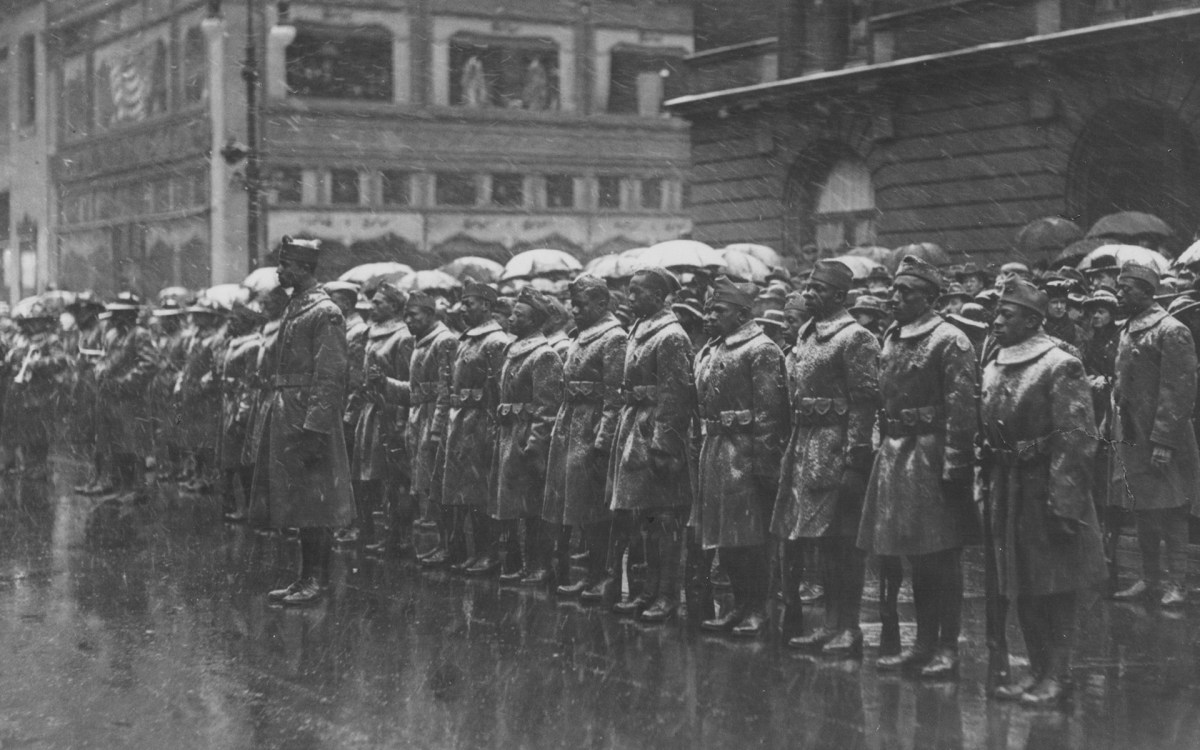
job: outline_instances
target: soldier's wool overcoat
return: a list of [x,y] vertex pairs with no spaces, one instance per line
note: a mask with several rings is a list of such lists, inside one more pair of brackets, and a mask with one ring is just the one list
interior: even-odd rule
[[[1200,512],[1197,483],[1200,478],[1200,458],[1191,422],[1197,386],[1197,357],[1192,336],[1188,328],[1155,304],[1127,322],[1120,336],[1116,358],[1113,398],[1113,435],[1115,446],[1110,503],[1135,510],[1167,509],[1191,504],[1193,512]],[[1150,464],[1154,445],[1172,448],[1173,456],[1165,471]]]
[[2,429],[3,445],[14,446],[36,443],[47,444],[61,381],[69,372],[69,364],[65,349],[57,336],[49,333],[39,333],[31,336],[21,335],[15,337],[7,354],[5,367],[9,380],[5,398]]
[[156,442],[163,446],[181,446],[183,432],[175,389],[184,366],[190,341],[186,329],[182,328],[170,334],[164,333],[157,337],[154,343],[157,366],[156,372],[148,390],[149,408],[155,424]]
[[[400,473],[407,474],[409,467],[403,448],[404,430],[407,423],[407,408],[395,401],[387,398],[388,388],[385,381],[382,388],[374,388],[368,383],[360,387],[361,399],[355,433],[355,446],[352,456],[352,478],[359,480],[396,479]],[[408,380],[415,340],[401,318],[371,325],[363,352],[364,362],[360,368],[365,374],[376,367],[394,386]]]
[[[985,468],[991,508],[993,551],[997,564],[1001,591],[1007,596],[1051,594],[1085,589],[1103,579],[1106,573],[1101,538],[1091,492],[1096,433],[1090,389],[1081,362],[1058,348],[1046,334],[1039,334],[1017,345],[1001,349],[983,373],[981,410]],[[1079,522],[1074,536],[1064,537],[1050,534],[1049,523],[1052,516]]]
[[221,365],[221,387],[223,396],[221,426],[219,433],[220,463],[222,469],[235,469],[244,465],[244,449],[252,414],[253,397],[256,387],[251,380],[262,342],[261,333],[256,332],[229,339]]
[[[347,346],[343,317],[338,307],[319,286],[294,294],[282,318],[275,350],[274,390],[269,415],[269,524],[273,527],[345,527],[355,515],[342,420],[345,408],[347,373]],[[305,430],[326,435],[326,454],[307,464],[300,453]],[[255,492],[256,502],[265,495]],[[252,518],[262,517],[252,511]]]
[[[628,337],[622,388],[624,402],[619,418],[616,438],[609,466],[608,491],[612,510],[626,510],[690,507],[693,495],[688,472],[688,447],[689,427],[695,406],[695,393],[691,369],[692,343],[672,312],[665,310],[636,323]],[[652,453],[664,457],[670,465],[665,472],[657,469],[651,459]]]
[[122,332],[117,329],[110,329],[106,336],[105,353],[96,367],[99,410],[97,443],[102,449],[115,453],[130,453],[145,457],[151,454],[154,448],[155,430],[154,414],[146,396],[157,370],[158,360],[152,336],[148,329],[135,325]]
[[261,333],[261,340],[251,384],[254,389],[252,397],[252,415],[245,442],[243,460],[246,465],[255,465],[266,466],[267,453],[265,449],[269,413],[273,399],[274,375],[276,368],[276,354],[280,320],[271,320],[264,324]]
[[346,319],[346,331],[348,347],[347,360],[348,358],[347,407],[344,421],[351,431],[356,431],[360,414],[365,404],[360,396],[365,382],[366,350],[371,326],[356,312],[352,312]]
[[499,403],[500,373],[510,338],[496,321],[489,321],[466,331],[460,335],[453,370],[447,430],[443,445],[445,465],[442,482],[441,502],[446,505],[486,508],[494,489],[492,462],[497,441],[497,407]]
[[620,406],[627,335],[613,314],[607,314],[592,326],[578,333],[568,349],[564,366],[564,397],[555,420],[550,445],[542,517],[548,522],[568,527],[604,521],[610,514],[605,493],[607,464],[597,466],[596,455],[607,456],[611,453]]
[[976,355],[967,336],[932,312],[906,325],[893,324],[885,333],[881,356],[880,387],[883,403],[881,418],[881,442],[869,480],[858,537],[858,547],[877,555],[920,555],[961,547],[971,529],[966,528],[967,509],[959,506],[971,499],[947,497],[942,482],[971,467],[978,418],[975,399]]
[[180,377],[179,388],[181,423],[184,444],[191,450],[216,449],[221,413],[221,397],[220,364],[226,341],[223,327],[204,333],[199,333],[192,339],[185,364]]
[[440,469],[437,465],[439,445],[445,434],[450,404],[450,388],[454,361],[457,351],[457,339],[444,323],[438,321],[428,333],[416,340],[410,366],[410,381],[393,390],[389,398],[398,398],[409,407],[405,443],[411,462],[412,491],[419,495],[437,495],[441,490]]
[[788,356],[787,363],[793,426],[782,463],[780,481],[772,522],[772,532],[781,539],[857,535],[862,509],[862,498],[839,497],[843,474],[849,467],[869,473],[873,430],[880,401],[878,372],[880,348],[876,337],[844,311],[824,319],[807,321],[800,330],[799,341]]
[[542,334],[537,333],[526,338],[513,341],[508,347],[500,375],[499,403],[496,411],[498,427],[494,461],[496,475],[495,492],[489,501],[488,512],[493,519],[506,520],[541,516],[547,457],[552,424],[563,393],[563,363]]
[[773,492],[779,477],[780,460],[789,425],[787,384],[782,352],[752,320],[716,343],[697,366],[695,375],[698,409],[703,435],[698,464],[698,484],[691,523],[698,529],[704,548],[756,546],[767,542]]

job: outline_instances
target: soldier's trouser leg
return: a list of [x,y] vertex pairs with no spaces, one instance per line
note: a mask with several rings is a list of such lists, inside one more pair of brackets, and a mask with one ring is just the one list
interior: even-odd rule
[[236,512],[237,508],[235,487],[237,481],[236,479],[237,469],[226,469],[222,471],[221,484],[222,513],[231,513]]
[[687,527],[686,534],[684,585],[687,602],[687,613],[690,620],[703,622],[714,618],[715,614],[711,570],[715,551],[705,550],[699,540],[697,530],[693,527]]
[[1146,510],[1137,510],[1135,514],[1137,537],[1139,548],[1142,555],[1143,573],[1144,580],[1153,588],[1160,588],[1163,582],[1163,574],[1161,550],[1163,538],[1163,532],[1160,511]]
[[881,624],[881,631],[879,651],[880,656],[896,655],[900,653],[901,646],[899,629],[898,596],[903,580],[903,568],[901,558],[897,556],[879,555],[877,560],[879,583],[879,605]]
[[325,540],[325,527],[304,527],[299,530],[300,552],[300,579],[319,578],[326,572],[322,564],[325,558],[322,551],[322,544]]
[[357,522],[360,532],[360,539],[363,544],[374,544],[377,539],[374,517],[383,492],[383,485],[381,480],[361,480],[355,483],[357,487],[354,495],[357,508]]
[[834,536],[821,538],[822,557],[828,570],[827,574],[828,586],[825,593],[826,627],[836,632],[860,630],[860,618],[861,602],[865,572],[865,555],[857,548],[854,537],[842,536]]
[[[614,580],[618,593],[621,587],[624,570],[624,559],[633,542],[637,521],[632,511],[618,510],[614,512],[612,523],[606,563],[609,574]],[[629,592],[631,596],[635,596],[632,578],[629,582]]]
[[506,574],[513,574],[523,570],[524,566],[522,559],[522,547],[519,520],[494,520],[493,524],[499,535],[499,543],[503,560],[502,572]]
[[1189,510],[1187,506],[1157,511],[1162,517],[1160,523],[1163,542],[1163,578],[1165,582],[1183,589],[1186,583],[1188,531],[1188,520]]
[[473,534],[474,556],[478,559],[488,558],[493,560],[499,556],[495,544],[495,534],[492,527],[494,523],[483,507],[472,507],[470,510]]
[[1030,681],[1035,683],[1047,676],[1050,658],[1050,624],[1044,600],[1048,597],[1022,595],[1017,597],[1017,616],[1030,664]]
[[680,597],[679,586],[683,528],[682,513],[674,508],[643,513],[647,555],[647,589],[654,597],[677,603]]
[[800,599],[799,587],[804,575],[805,563],[804,547],[807,540],[801,539],[782,541],[781,568],[780,575],[783,595],[784,613],[781,625],[781,632],[784,642],[803,634],[803,605]]
[[720,548],[721,561],[728,573],[735,600],[745,606],[745,614],[755,613],[765,616],[768,585],[768,576],[765,545]]
[[[954,556],[945,554],[955,550],[908,557],[912,570],[912,585],[917,624],[917,633],[913,651],[923,654],[929,654],[943,644],[942,623],[947,606],[946,599],[953,599],[953,591],[942,591],[948,577],[939,570],[940,566],[954,564]],[[957,602],[961,603],[961,582]]]
[[938,608],[937,612],[938,630],[938,647],[957,652],[959,638],[961,631],[961,618],[964,590],[962,566],[962,548],[936,552],[937,559],[933,561],[936,578]]
[[984,523],[984,546],[985,620],[985,635],[989,653],[989,666],[988,677],[990,688],[1009,683],[1009,652],[1006,632],[1009,604],[1008,599],[999,589],[997,562],[990,532],[990,524]]
[[443,517],[447,527],[447,559],[450,565],[460,564],[467,559],[468,553],[466,520],[468,511],[467,506],[445,506]]
[[570,573],[570,549],[573,527],[566,525],[557,525],[544,522],[547,527],[547,531],[555,534],[553,549],[553,566],[551,571],[554,581],[554,585],[565,585],[569,583]]
[[1119,569],[1117,557],[1117,553],[1122,523],[1123,513],[1122,509],[1114,506],[1104,506],[1099,509],[1099,517],[1102,533],[1103,551],[1107,565],[1108,575],[1108,593],[1115,593],[1119,587]]
[[590,586],[602,581],[605,577],[608,569],[606,554],[611,536],[612,522],[609,520],[585,525],[582,530],[583,540],[588,551],[586,583]]
[[538,517],[529,516],[521,520],[523,543],[523,555],[524,569],[530,573],[547,570],[552,552],[552,541],[547,525]]

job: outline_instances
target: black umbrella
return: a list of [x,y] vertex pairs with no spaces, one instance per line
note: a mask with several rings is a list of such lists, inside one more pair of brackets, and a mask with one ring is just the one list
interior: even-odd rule
[[1175,233],[1166,222],[1154,215],[1142,212],[1132,211],[1123,211],[1104,216],[1095,223],[1087,233],[1087,237],[1128,237],[1142,235],[1153,235],[1163,237],[1170,237]]
[[1058,216],[1050,216],[1037,219],[1025,225],[1016,235],[1016,246],[1024,253],[1032,254],[1047,251],[1058,251],[1084,237],[1083,230],[1073,222]]

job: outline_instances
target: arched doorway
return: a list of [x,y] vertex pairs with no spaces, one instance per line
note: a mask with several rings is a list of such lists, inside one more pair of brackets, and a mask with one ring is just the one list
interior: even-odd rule
[[798,158],[789,173],[784,192],[784,248],[786,253],[799,261],[801,267],[809,266],[819,258],[837,255],[852,247],[874,244],[877,212],[871,173],[865,162],[856,154],[841,144],[821,144],[821,148],[813,148],[809,156]]
[[1070,159],[1067,184],[1067,204],[1070,215],[1085,229],[1106,214],[1128,210],[1148,212],[1162,218],[1176,231],[1176,242],[1185,247],[1200,229],[1200,152],[1189,129],[1176,113],[1154,105],[1140,102],[1116,102],[1106,105],[1092,117],[1078,138]]

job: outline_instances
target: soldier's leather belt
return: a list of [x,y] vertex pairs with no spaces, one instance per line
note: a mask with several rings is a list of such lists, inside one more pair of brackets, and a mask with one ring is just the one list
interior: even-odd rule
[[278,374],[274,376],[274,388],[293,388],[308,387],[312,385],[313,379],[311,375],[307,374]]
[[436,401],[440,394],[444,393],[448,390],[443,386],[439,384],[413,383],[410,389],[410,402],[413,404],[422,404]]
[[1004,443],[1002,447],[998,447],[990,440],[986,443],[986,448],[993,458],[1004,464],[1014,464],[1029,463],[1046,458],[1049,454],[1049,446],[1052,435],[1047,435],[1039,438]]
[[519,420],[523,414],[528,415],[533,413],[537,404],[521,402],[506,402],[498,404],[496,413],[499,423],[511,423]]
[[827,398],[805,397],[797,400],[794,411],[794,421],[799,426],[826,426],[840,424],[845,421],[845,417],[849,410],[849,400],[844,398]]
[[730,410],[717,413],[717,418],[707,418],[703,419],[704,434],[709,435],[732,434],[751,431],[755,421],[754,414],[751,410]]
[[657,386],[649,385],[644,386],[624,387],[622,393],[623,400],[625,405],[630,406],[650,405],[656,403],[657,399]]
[[451,406],[457,408],[483,408],[484,389],[461,389],[451,395],[450,400]]
[[922,407],[899,410],[896,417],[892,417],[885,414],[881,415],[881,424],[884,434],[889,437],[903,437],[938,433],[943,429],[945,417],[944,407],[938,406],[926,406]]
[[589,402],[598,403],[603,401],[605,393],[605,384],[600,381],[591,381],[575,380],[566,382],[565,396],[567,401],[579,403]]

